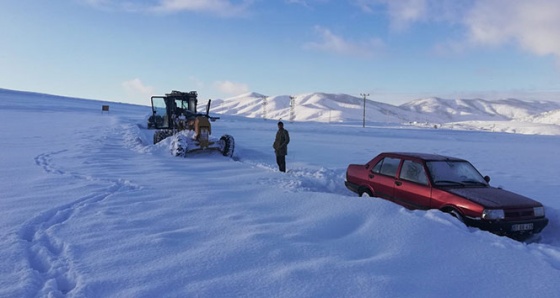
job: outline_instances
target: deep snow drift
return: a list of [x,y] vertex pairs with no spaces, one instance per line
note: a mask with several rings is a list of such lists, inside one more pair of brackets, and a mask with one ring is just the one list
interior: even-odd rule
[[[223,114],[213,127],[214,135],[231,134],[237,139],[234,160],[212,153],[202,153],[183,158],[170,157],[167,142],[151,145],[151,132],[144,128],[149,107],[64,98],[39,94],[0,90],[0,116],[5,124],[1,132],[0,170],[2,191],[0,225],[2,265],[0,269],[0,297],[413,297],[483,296],[488,297],[558,297],[560,293],[560,228],[558,193],[560,185],[558,180],[560,136],[552,136],[425,128],[369,121],[364,129],[360,121],[336,123],[285,122],[292,138],[287,158],[288,174],[277,172],[272,149],[277,121]],[[526,244],[463,226],[450,216],[437,211],[410,211],[376,198],[358,198],[344,188],[344,172],[347,164],[365,162],[381,151],[417,151],[451,155],[468,159],[484,174],[492,177],[491,183],[536,199],[544,203],[550,223],[537,243]],[[110,104],[110,113],[101,113],[101,104]],[[507,129],[515,130],[515,121]]]

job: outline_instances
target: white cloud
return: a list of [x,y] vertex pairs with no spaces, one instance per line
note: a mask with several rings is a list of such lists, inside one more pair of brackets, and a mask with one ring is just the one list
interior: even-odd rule
[[160,13],[172,13],[186,11],[208,13],[223,16],[238,16],[245,15],[254,0],[244,0],[239,3],[233,3],[233,1],[227,0],[162,0],[150,1],[153,3],[140,3],[130,0],[81,0],[87,4],[98,8],[131,11],[144,11]]
[[296,4],[301,5],[307,7],[309,7],[309,3],[308,5],[307,1],[303,0],[286,0],[284,1],[288,4]]
[[538,55],[554,55],[560,64],[560,9],[560,1],[554,0],[411,0],[352,0],[352,3],[367,13],[386,13],[390,20],[392,29],[404,30],[417,23],[424,22],[441,22],[456,25],[460,28],[464,29],[465,35],[461,36],[462,40],[458,41],[458,36],[451,37],[447,40],[443,40],[435,47],[438,52],[451,51],[462,51],[473,46],[501,46],[505,44],[515,45],[531,53]]
[[[530,52],[539,55],[554,55],[560,60],[560,10],[560,1],[539,0],[422,0],[353,0],[353,3],[365,12],[374,12],[378,10],[385,10],[390,19],[393,28],[404,29],[418,22],[424,22],[443,21],[448,23],[459,24],[466,30],[467,40],[470,45],[491,45],[498,46],[509,43],[513,43]],[[463,48],[456,42],[449,42],[455,48]]]
[[388,15],[392,29],[402,30],[406,29],[415,23],[419,22],[440,21],[452,22],[452,23],[460,21],[466,7],[471,4],[472,0],[353,0],[352,3],[366,13],[385,13]]
[[194,76],[190,76],[188,79],[189,83],[189,85],[193,85],[194,86],[198,89],[203,89],[205,87],[205,83],[201,80]]
[[331,0],[285,0],[283,1],[287,4],[293,4],[303,6],[303,7],[312,9],[314,7],[318,4],[324,4],[330,1]]
[[215,88],[219,90],[222,93],[229,95],[238,95],[249,92],[249,87],[247,84],[239,83],[229,81],[225,80],[227,81],[218,81],[213,84]]
[[123,82],[121,85],[128,97],[138,97],[147,98],[154,94],[154,89],[153,87],[144,85],[140,79],[136,78],[131,80]]
[[389,15],[393,21],[393,26],[397,28],[404,28],[410,23],[425,20],[428,16],[427,12],[428,8],[427,0],[404,0],[402,1],[387,1]]
[[86,4],[95,8],[103,10],[120,10],[124,11],[133,12],[143,11],[146,9],[146,5],[141,4],[130,0],[81,0]]
[[242,15],[246,13],[248,8],[252,3],[253,1],[245,0],[238,4],[235,4],[228,0],[160,0],[158,4],[154,7],[152,7],[152,10],[160,12],[174,12],[183,11],[206,12],[212,13],[223,16],[231,16]]
[[345,55],[364,57],[370,57],[385,45],[383,43],[380,39],[372,39],[361,43],[349,41],[333,33],[329,29],[319,26],[315,26],[315,31],[318,33],[321,40],[318,42],[309,42],[304,45],[304,49],[316,50],[328,52]]
[[468,31],[468,38],[473,44],[492,45],[499,45],[512,42],[526,50],[538,55],[553,55],[560,59],[560,1],[534,0],[530,1],[518,0],[479,0],[469,13],[465,17],[464,23]]

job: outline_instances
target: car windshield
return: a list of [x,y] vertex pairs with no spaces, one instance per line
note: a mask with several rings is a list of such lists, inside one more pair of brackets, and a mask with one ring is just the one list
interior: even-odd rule
[[430,173],[430,175],[434,184],[439,185],[487,185],[487,183],[479,172],[468,161],[429,161],[426,163]]

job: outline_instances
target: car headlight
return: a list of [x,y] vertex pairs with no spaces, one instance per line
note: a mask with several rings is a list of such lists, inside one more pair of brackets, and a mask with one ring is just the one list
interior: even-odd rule
[[534,216],[539,217],[541,217],[545,215],[544,207],[534,207]]
[[503,219],[505,218],[505,214],[503,209],[485,209],[484,211],[483,209],[482,218],[485,219],[490,220]]

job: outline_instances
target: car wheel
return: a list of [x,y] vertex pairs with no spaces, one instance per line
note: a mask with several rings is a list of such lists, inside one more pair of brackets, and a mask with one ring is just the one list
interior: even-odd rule
[[446,211],[461,222],[464,223],[464,219],[462,215],[461,216],[460,212],[455,209],[449,209],[451,210]]
[[366,190],[360,190],[359,196],[362,197],[372,197],[372,195],[369,190],[365,189]]

